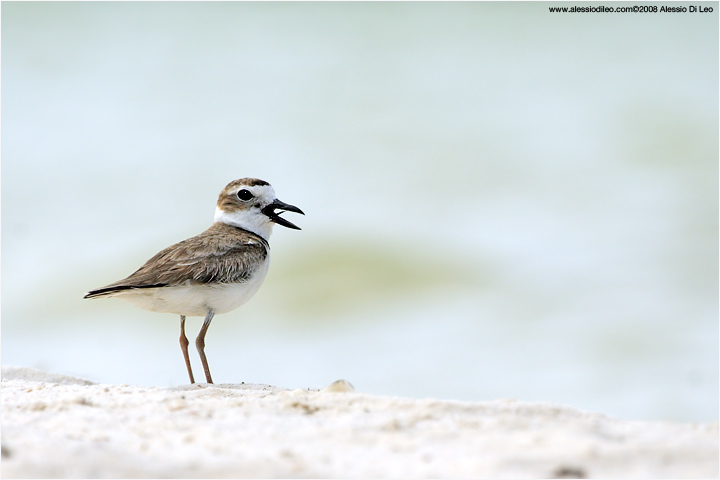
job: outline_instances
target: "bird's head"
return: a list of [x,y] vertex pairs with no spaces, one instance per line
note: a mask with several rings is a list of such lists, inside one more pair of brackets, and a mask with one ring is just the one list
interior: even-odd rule
[[262,180],[253,178],[243,178],[231,182],[223,189],[218,198],[215,216],[215,222],[220,222],[238,227],[256,233],[267,240],[271,234],[273,225],[278,224],[290,228],[299,230],[300,228],[279,215],[286,211],[304,214],[298,207],[284,203],[276,198],[274,190],[270,184]]

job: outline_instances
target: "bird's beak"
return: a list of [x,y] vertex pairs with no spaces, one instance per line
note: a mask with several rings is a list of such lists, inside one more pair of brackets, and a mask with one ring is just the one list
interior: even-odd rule
[[[266,215],[273,222],[289,228],[300,230],[300,228],[287,220],[281,217],[280,213],[287,211],[295,212],[304,215],[304,212],[297,207],[285,203],[276,199],[262,209],[262,213]],[[276,213],[276,209],[281,211]]]

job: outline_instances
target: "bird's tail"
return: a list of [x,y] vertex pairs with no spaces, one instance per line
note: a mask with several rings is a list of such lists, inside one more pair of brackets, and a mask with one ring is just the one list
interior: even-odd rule
[[152,288],[162,287],[166,284],[155,284],[151,285],[144,285],[140,286],[136,285],[114,285],[90,291],[82,298],[87,299],[105,297],[111,297],[122,293],[126,291],[135,289]]

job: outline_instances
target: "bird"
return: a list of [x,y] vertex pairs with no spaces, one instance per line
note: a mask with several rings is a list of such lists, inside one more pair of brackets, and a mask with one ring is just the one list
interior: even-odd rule
[[117,297],[148,311],[180,315],[180,343],[191,385],[195,382],[188,352],[189,342],[185,334],[185,321],[187,316],[204,316],[204,320],[195,342],[208,385],[213,383],[205,352],[205,337],[214,315],[229,312],[245,304],[259,289],[268,271],[270,259],[269,237],[275,224],[297,230],[301,229],[280,215],[285,212],[293,212],[305,215],[300,208],[278,200],[272,187],[268,182],[255,178],[242,178],[231,182],[220,192],[217,200],[213,224],[204,232],[166,248],[155,255],[128,277],[103,287],[89,291],[83,298],[87,299]]

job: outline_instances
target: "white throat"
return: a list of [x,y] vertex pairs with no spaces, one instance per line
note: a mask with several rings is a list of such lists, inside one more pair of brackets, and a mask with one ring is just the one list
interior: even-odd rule
[[268,241],[272,231],[273,223],[263,214],[257,211],[247,210],[241,210],[233,212],[227,212],[216,206],[214,221],[238,227],[256,234]]

